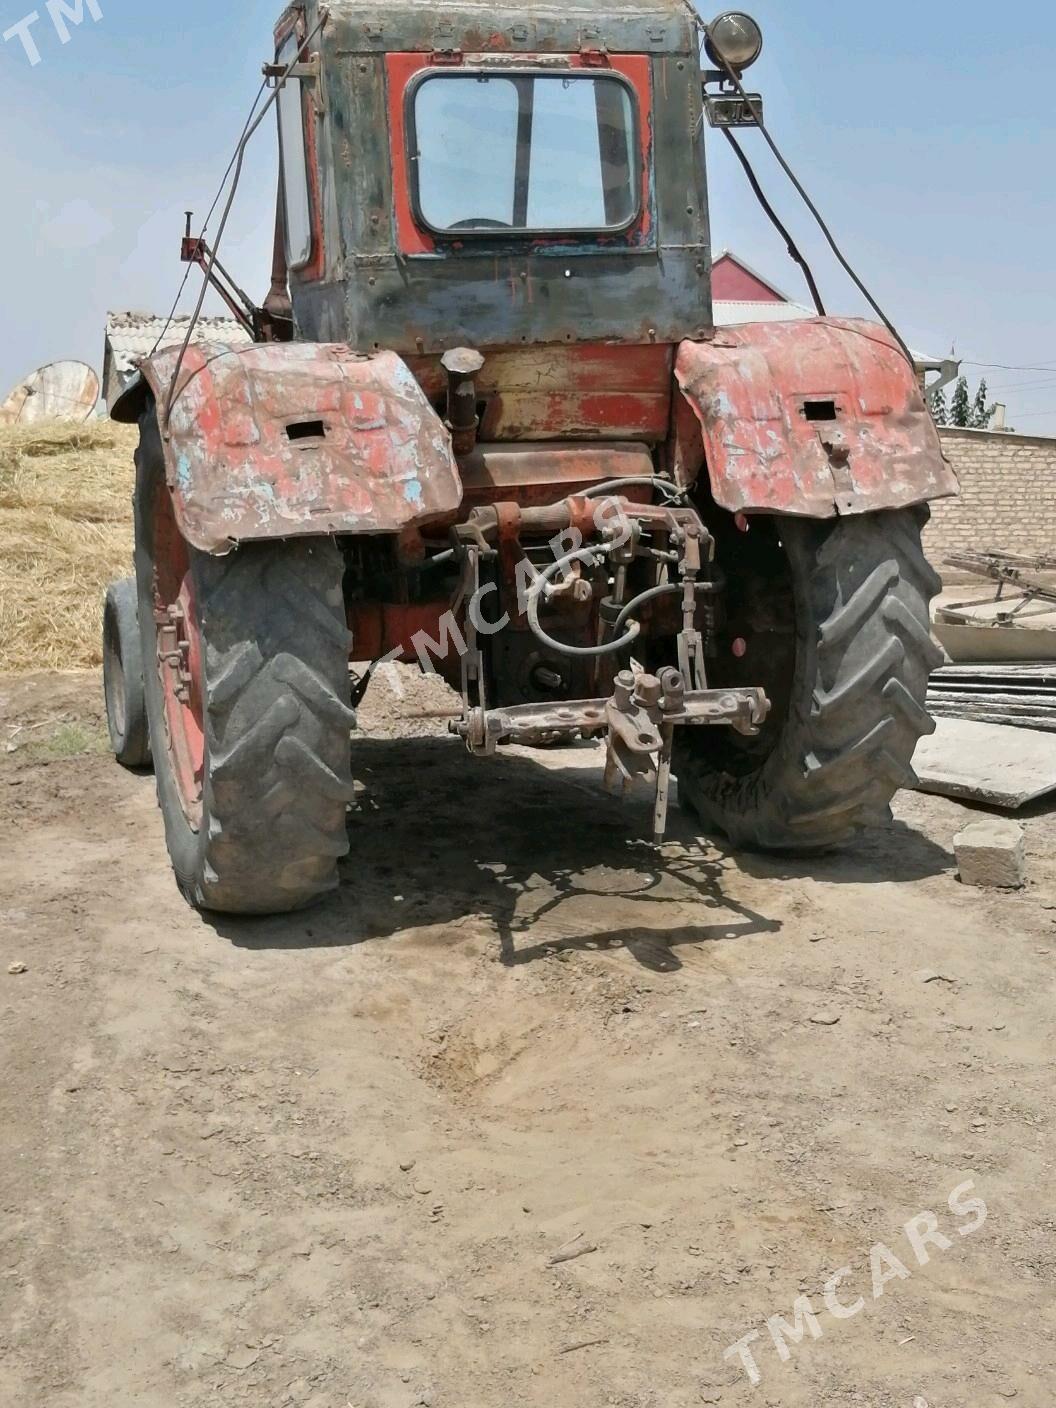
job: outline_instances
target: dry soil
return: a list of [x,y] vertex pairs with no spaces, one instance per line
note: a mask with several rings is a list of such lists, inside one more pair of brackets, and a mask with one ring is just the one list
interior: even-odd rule
[[[187,909],[170,880],[151,778],[125,773],[102,754],[97,675],[0,680],[0,1208],[0,1402],[7,1408],[282,1408],[688,1408],[695,1404],[894,1408],[1049,1408],[1054,1399],[1053,976],[1056,965],[1056,822],[1040,808],[1027,819],[1031,885],[1011,896],[964,889],[955,877],[950,841],[969,813],[945,799],[900,795],[894,823],[843,857],[794,864],[730,854],[679,820],[661,853],[641,841],[647,807],[623,807],[599,793],[593,749],[472,761],[436,722],[406,721],[430,696],[376,697],[357,748],[362,787],[340,893],[311,914],[256,923],[208,920]],[[807,1293],[819,1326],[781,1362],[764,1325]],[[902,1224],[928,1209],[950,1243],[919,1268]],[[969,1180],[987,1204],[986,1223],[965,1237],[946,1200]],[[847,1266],[841,1301],[866,1305],[844,1321],[824,1310],[823,1283]],[[880,1241],[902,1265],[875,1300],[868,1260]],[[723,1352],[753,1329],[760,1385]]]

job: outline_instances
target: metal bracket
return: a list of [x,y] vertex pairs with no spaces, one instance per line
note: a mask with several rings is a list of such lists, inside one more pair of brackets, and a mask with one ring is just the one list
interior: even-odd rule
[[313,53],[308,59],[297,63],[290,68],[286,65],[271,62],[263,64],[262,68],[263,76],[272,82],[286,76],[314,82],[319,80],[321,73],[321,61],[319,53]]
[[718,129],[751,128],[761,126],[765,120],[763,98],[761,94],[748,94],[748,101],[738,95],[717,95],[705,93],[704,104],[710,127]]
[[678,670],[666,669],[658,677],[626,671],[617,677],[613,698],[550,704],[531,704],[488,710],[483,703],[449,724],[450,731],[464,740],[472,754],[491,757],[503,743],[535,747],[608,736],[605,781],[610,791],[622,793],[628,782],[639,781],[655,784],[654,839],[659,844],[666,832],[674,732],[679,726],[728,726],[745,735],[756,735],[770,713],[770,701],[762,689],[686,691],[684,678]]

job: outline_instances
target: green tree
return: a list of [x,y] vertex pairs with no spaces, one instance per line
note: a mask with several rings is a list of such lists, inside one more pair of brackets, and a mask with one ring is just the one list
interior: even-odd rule
[[953,395],[950,411],[950,425],[959,428],[971,428],[972,405],[966,377],[962,376],[957,381]]
[[988,387],[984,377],[980,383],[971,411],[970,424],[972,428],[981,429],[988,429],[993,418],[996,408],[996,404],[988,404]]
[[940,388],[930,393],[928,400],[929,407],[936,424],[941,427],[949,425],[949,409],[944,388]]

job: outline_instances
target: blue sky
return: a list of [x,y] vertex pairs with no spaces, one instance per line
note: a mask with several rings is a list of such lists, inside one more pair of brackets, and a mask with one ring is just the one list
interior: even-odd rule
[[[1056,8],[1029,0],[1011,9],[977,0],[892,1],[883,7],[818,0],[760,0],[750,7],[764,26],[767,48],[751,78],[767,97],[769,126],[834,228],[852,262],[916,348],[1014,368],[967,366],[972,378],[985,374],[1022,432],[1056,434],[1056,190],[1056,114],[1051,73],[1056,57]],[[42,0],[0,0],[0,30],[7,30],[35,7],[42,17],[32,30],[42,61],[32,68],[17,37],[0,47],[5,118],[0,136],[0,180],[5,196],[0,394],[38,363],[70,355],[99,365],[106,309],[167,310],[183,271],[177,255],[184,208],[207,209],[259,82],[280,0],[183,0],[179,7],[132,0],[98,0],[99,22],[89,14],[62,45]],[[714,244],[731,247],[796,298],[806,297],[801,281],[720,140],[709,144]],[[274,204],[274,128],[269,122],[259,134],[225,246],[225,262],[240,282],[261,297],[267,289]],[[862,301],[830,257],[755,134],[745,134],[765,186],[808,250],[831,311],[858,313]]]

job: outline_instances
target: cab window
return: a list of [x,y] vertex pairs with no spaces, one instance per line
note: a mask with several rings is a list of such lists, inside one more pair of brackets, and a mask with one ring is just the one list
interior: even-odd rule
[[[308,263],[312,249],[311,204],[308,174],[303,101],[301,79],[290,77],[282,89],[277,102],[286,219],[287,257],[290,268],[297,269]],[[279,51],[277,62],[287,67],[296,60],[300,45],[296,35],[291,35]]]
[[411,151],[416,218],[433,233],[462,236],[620,231],[629,227],[640,213],[636,99],[630,86],[617,76],[570,73],[555,74],[523,73],[449,73],[427,76],[412,92]]

